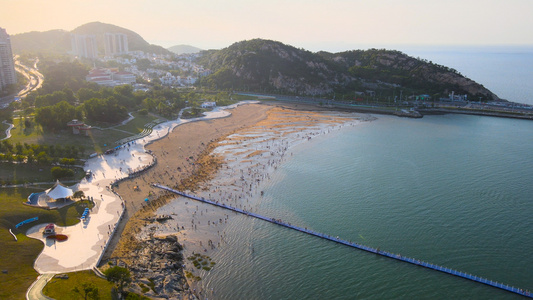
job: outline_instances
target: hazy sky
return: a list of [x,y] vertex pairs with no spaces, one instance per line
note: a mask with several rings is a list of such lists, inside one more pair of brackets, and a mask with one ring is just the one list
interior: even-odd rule
[[71,30],[85,23],[96,21],[113,24],[135,31],[149,42],[166,47],[179,44],[188,44],[204,49],[216,49],[226,47],[235,42],[247,39],[260,38],[271,39],[312,51],[324,50],[334,52],[365,47],[385,47],[395,45],[500,45],[533,44],[533,0],[328,0],[249,0],[88,0],[0,0],[0,27],[6,28],[9,34],[56,29]]

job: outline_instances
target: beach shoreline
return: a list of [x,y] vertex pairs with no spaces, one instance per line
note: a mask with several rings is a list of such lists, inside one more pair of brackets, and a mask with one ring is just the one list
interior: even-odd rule
[[[179,125],[189,124],[199,120],[209,123],[214,119],[223,119],[231,114],[228,110],[237,108],[243,104],[254,103],[258,101],[245,101],[226,107],[217,107],[200,118],[184,120],[173,120],[157,125],[151,134],[143,138],[116,147],[112,153],[92,156],[86,163],[84,167],[86,171],[91,170],[91,176],[82,180],[75,188],[84,192],[85,196],[96,205],[81,222],[73,226],[63,227],[57,226],[57,230],[68,236],[68,240],[57,243],[51,243],[42,234],[42,228],[48,224],[37,224],[26,231],[28,236],[42,241],[45,246],[43,250],[35,260],[34,267],[39,273],[60,273],[91,269],[100,265],[105,254],[114,248],[114,242],[119,239],[121,232],[121,227],[132,213],[136,212],[128,210],[127,204],[131,204],[131,199],[125,200],[112,189],[121,181],[128,182],[133,173],[146,173],[156,161],[154,156],[144,147],[155,140],[164,139],[171,130]],[[77,255],[67,255],[74,253]]]
[[[268,116],[255,124],[239,130],[218,141],[212,150],[212,154],[223,159],[221,167],[212,179],[204,182],[194,193],[199,196],[254,212],[260,202],[262,185],[270,179],[269,174],[273,171],[291,155],[290,150],[295,146],[348,125],[354,126],[361,122],[368,121],[373,118],[344,112],[319,112],[312,108],[293,107],[294,109],[275,107],[265,112]],[[190,273],[189,284],[198,295],[213,297],[213,290],[203,288],[201,283],[193,279],[206,276],[209,271],[195,268],[194,259],[186,259],[195,255],[202,255],[209,259],[211,255],[220,249],[226,249],[225,232],[227,223],[232,221],[232,214],[207,205],[169,196],[172,200],[152,213],[173,218],[160,223],[154,222],[146,225],[136,234],[141,240],[172,235],[177,236],[180,243],[184,248],[185,260],[185,270]]]

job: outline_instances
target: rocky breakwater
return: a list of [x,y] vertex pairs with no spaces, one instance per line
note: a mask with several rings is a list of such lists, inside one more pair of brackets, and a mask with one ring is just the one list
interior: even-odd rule
[[139,249],[136,257],[128,267],[131,273],[133,283],[131,286],[135,292],[144,295],[153,299],[196,299],[196,297],[190,293],[188,284],[184,274],[182,248],[176,236],[171,235],[164,237],[151,237],[145,240],[140,241]]

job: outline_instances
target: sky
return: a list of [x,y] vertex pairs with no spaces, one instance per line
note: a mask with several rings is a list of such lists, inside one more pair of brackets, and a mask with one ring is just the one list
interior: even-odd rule
[[96,21],[112,24],[135,31],[150,43],[168,47],[181,44],[191,45],[203,49],[221,49],[239,41],[260,38],[275,40],[306,50],[335,52],[372,47],[388,48],[400,45],[442,46],[453,45],[533,45],[533,0],[340,0],[188,0],[0,0],[0,27],[5,28],[10,35],[32,31],[44,31],[54,29],[71,30],[83,24]]

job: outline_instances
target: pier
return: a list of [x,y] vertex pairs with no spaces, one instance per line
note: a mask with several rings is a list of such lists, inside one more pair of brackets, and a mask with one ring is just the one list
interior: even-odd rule
[[163,189],[181,196],[229,210],[238,213],[259,219],[291,229],[350,247],[355,248],[378,255],[401,261],[422,267],[470,280],[523,296],[533,298],[533,294],[530,291],[508,285],[471,274],[412,258],[371,247],[366,246],[361,244],[345,240],[304,228],[296,226],[278,219],[268,217],[234,207],[214,201],[192,195],[187,194],[159,184],[155,183],[152,186]]

